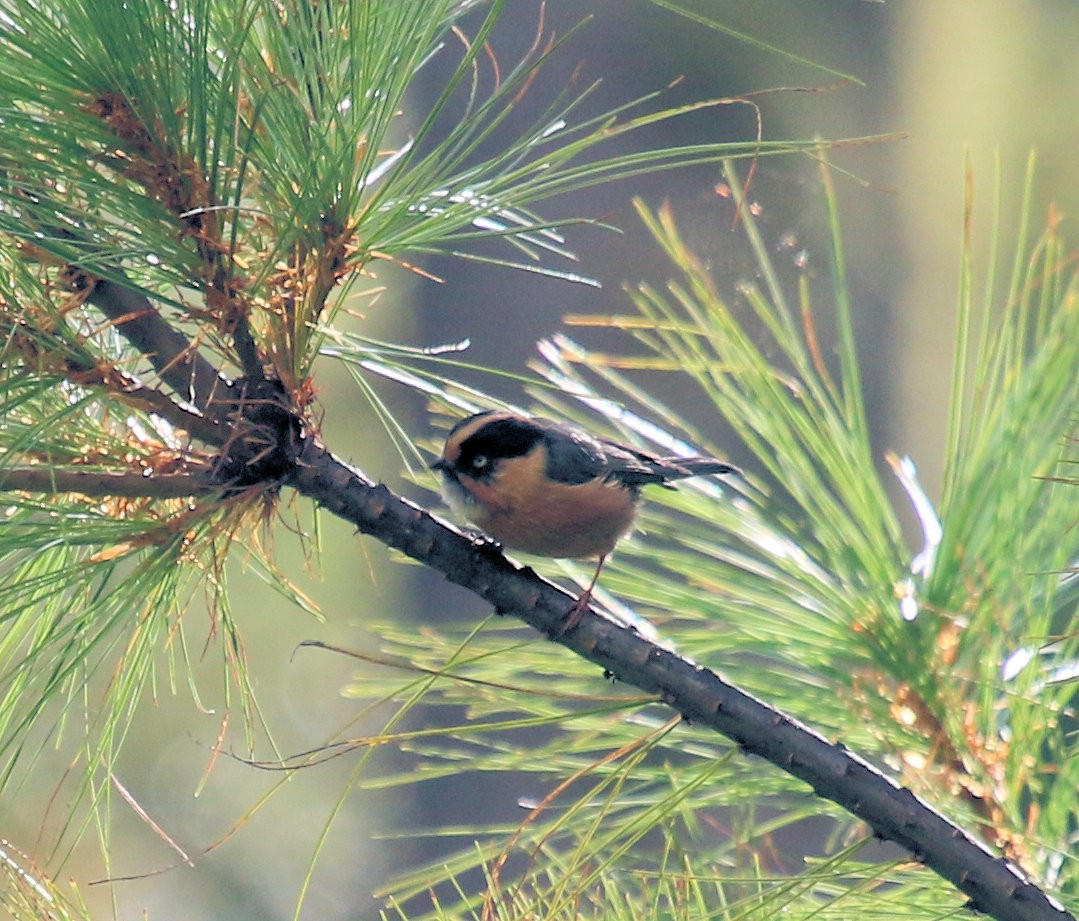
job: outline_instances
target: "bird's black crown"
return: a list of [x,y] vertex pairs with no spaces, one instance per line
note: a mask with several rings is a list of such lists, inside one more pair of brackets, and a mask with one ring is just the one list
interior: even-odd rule
[[499,460],[527,455],[544,437],[542,429],[527,420],[513,418],[492,420],[463,441],[455,465],[458,471],[476,478],[492,475]]

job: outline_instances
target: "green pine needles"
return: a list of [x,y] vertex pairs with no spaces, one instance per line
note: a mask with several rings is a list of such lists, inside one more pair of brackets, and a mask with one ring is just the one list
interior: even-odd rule
[[[6,818],[41,767],[66,766],[43,822],[39,866],[0,839],[1,904],[17,918],[90,916],[79,899],[51,885],[80,839],[93,830],[110,861],[112,807],[134,802],[114,771],[141,703],[184,686],[201,702],[200,663],[216,655],[215,705],[236,713],[245,749],[270,748],[260,767],[311,773],[342,754],[356,757],[299,888],[297,917],[311,896],[336,816],[359,787],[389,788],[463,774],[520,789],[513,818],[424,831],[451,841],[436,865],[403,873],[382,890],[385,918],[939,918],[964,912],[959,892],[790,777],[624,683],[611,683],[567,649],[493,618],[466,632],[383,623],[381,651],[363,654],[354,688],[368,732],[348,727],[302,755],[282,755],[263,723],[229,586],[232,559],[257,570],[301,610],[314,606],[274,563],[273,533],[296,526],[317,550],[320,526],[284,504],[299,494],[492,599],[491,584],[520,588],[519,616],[548,589],[514,568],[483,585],[468,583],[446,560],[487,565],[470,543],[335,459],[320,441],[319,362],[345,365],[406,459],[422,456],[380,395],[388,378],[452,415],[497,401],[453,378],[467,363],[455,350],[418,350],[345,327],[343,307],[385,263],[405,267],[435,251],[474,258],[478,239],[504,242],[503,264],[578,282],[564,228],[583,219],[544,220],[543,202],[593,185],[696,164],[723,163],[736,202],[743,193],[730,158],[805,151],[822,160],[826,144],[758,140],[607,154],[605,142],[702,109],[749,103],[723,98],[659,110],[660,94],[595,115],[591,86],[559,95],[505,141],[521,100],[560,41],[542,28],[526,59],[504,70],[487,45],[505,4],[429,0],[185,0],[11,0],[0,5],[0,485],[0,815]],[[1073,704],[1078,537],[1069,462],[1079,383],[1079,313],[1072,270],[1055,219],[1039,237],[1028,218],[1014,240],[995,215],[991,268],[981,275],[965,248],[944,495],[926,497],[911,463],[870,444],[834,190],[821,170],[831,240],[829,304],[812,303],[808,274],[788,286],[778,275],[748,207],[738,217],[757,259],[753,279],[724,291],[684,243],[669,209],[637,211],[673,267],[669,285],[630,287],[625,315],[572,319],[619,337],[602,352],[561,334],[545,341],[527,388],[535,407],[646,445],[726,452],[709,439],[721,417],[754,462],[737,486],[698,482],[650,497],[642,535],[621,545],[600,586],[607,606],[697,661],[871,760],[1074,905],[1078,879],[1071,854],[1079,804]],[[453,75],[428,111],[415,111],[408,90],[436,57],[450,55]],[[648,391],[649,374],[673,375],[708,408],[690,420]],[[920,531],[911,549],[895,499],[913,501]],[[391,746],[408,758],[380,773],[373,753]],[[792,830],[815,836],[812,848],[786,853]],[[241,826],[272,797],[253,794]],[[145,825],[188,857],[148,816]]]

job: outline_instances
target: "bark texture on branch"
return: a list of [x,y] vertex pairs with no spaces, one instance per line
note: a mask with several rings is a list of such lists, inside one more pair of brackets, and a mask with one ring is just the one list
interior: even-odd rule
[[691,721],[715,729],[745,749],[809,784],[818,795],[833,801],[867,823],[879,837],[902,845],[919,861],[956,886],[969,898],[969,907],[1003,921],[1074,921],[1074,917],[1030,880],[1015,865],[996,855],[907,789],[900,786],[840,743],[832,743],[806,726],[726,682],[710,670],[589,609],[576,628],[563,635],[560,631],[573,596],[505,557],[490,544],[479,542],[334,457],[313,438],[305,442],[290,485],[369,535],[427,565],[491,603],[499,613],[514,615],[627,683],[653,694]]

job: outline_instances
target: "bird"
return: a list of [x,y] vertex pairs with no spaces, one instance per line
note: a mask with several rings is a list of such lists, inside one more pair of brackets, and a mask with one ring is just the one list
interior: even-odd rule
[[699,475],[741,474],[737,467],[709,456],[660,456],[593,435],[573,425],[505,410],[488,410],[460,420],[448,432],[441,455],[430,466],[442,476],[443,496],[455,513],[466,518],[505,548],[553,558],[596,559],[597,563],[591,582],[567,613],[560,634],[576,628],[588,606],[604,564],[618,541],[633,529],[644,486],[654,484],[673,489],[669,482]]

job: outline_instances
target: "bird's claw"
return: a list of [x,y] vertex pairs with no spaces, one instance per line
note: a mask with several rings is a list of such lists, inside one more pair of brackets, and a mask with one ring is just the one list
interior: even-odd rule
[[504,547],[501,542],[491,537],[484,532],[477,529],[469,529],[463,532],[476,549],[491,553],[493,555],[502,555]]
[[580,595],[567,611],[563,621],[556,634],[556,638],[564,636],[576,628],[580,623],[591,602],[592,596],[591,589]]

